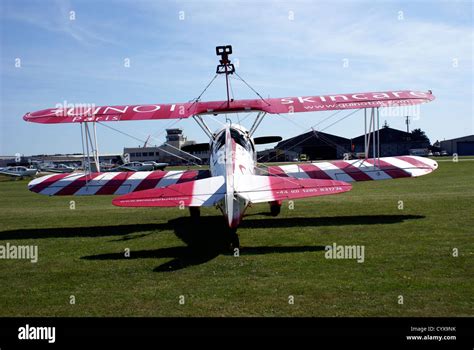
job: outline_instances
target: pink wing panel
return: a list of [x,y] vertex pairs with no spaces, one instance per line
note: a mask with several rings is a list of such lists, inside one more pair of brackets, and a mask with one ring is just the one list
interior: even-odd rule
[[306,96],[279,98],[238,100],[232,101],[228,105],[226,101],[195,102],[168,104],[129,105],[115,106],[98,106],[90,105],[66,106],[38,111],[25,114],[23,119],[30,122],[45,123],[61,123],[100,122],[138,120],[176,119],[187,118],[199,114],[214,114],[241,111],[263,111],[269,114],[311,112],[334,110],[372,108],[411,105],[429,102],[435,99],[431,92],[405,91],[389,91],[385,92],[354,93],[314,96]]

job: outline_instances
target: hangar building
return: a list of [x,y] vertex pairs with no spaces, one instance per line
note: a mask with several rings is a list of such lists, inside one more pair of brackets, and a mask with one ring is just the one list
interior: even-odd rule
[[[345,153],[364,153],[364,134],[351,139],[316,131],[310,131],[310,132],[282,141],[275,146],[275,150],[280,151],[278,161],[285,161],[292,160],[295,156],[293,153],[286,157],[280,153],[296,152],[297,156],[304,153],[310,160],[329,159],[339,159],[343,158]],[[406,155],[410,154],[410,149],[426,149],[430,147],[429,140],[414,140],[412,134],[386,126],[380,129],[380,156],[387,156]],[[371,141],[369,155],[373,155],[373,142]],[[291,157],[292,159],[286,159]]]
[[[429,140],[414,140],[412,134],[404,131],[387,127],[382,127],[380,130],[380,156],[383,157],[406,155],[410,154],[410,149],[420,149],[429,148],[430,144]],[[364,135],[360,135],[352,140],[354,147],[354,153],[364,152]],[[370,142],[369,156],[372,156],[373,152],[373,141]]]
[[166,129],[167,134],[166,137],[166,141],[163,145],[150,147],[151,146],[137,147],[125,147],[123,151],[124,153],[129,155],[130,161],[140,161],[138,162],[150,161],[165,162],[174,165],[182,164],[183,160],[177,157],[186,158],[192,158],[179,151],[182,147],[195,144],[195,141],[188,141],[184,135],[182,129],[175,128],[177,129]]
[[305,154],[310,160],[327,159],[333,159],[342,158],[344,153],[350,152],[351,143],[350,139],[316,131],[311,131],[292,138],[280,141],[274,149],[286,152],[290,151],[299,154]]
[[452,154],[456,153],[459,155],[474,155],[474,135],[470,135],[468,136],[462,137],[449,140],[441,141],[440,146],[441,150],[449,153],[447,154]]

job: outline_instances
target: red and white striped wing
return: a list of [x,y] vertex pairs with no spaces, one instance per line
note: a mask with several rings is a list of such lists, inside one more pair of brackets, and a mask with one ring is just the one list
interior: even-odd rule
[[245,175],[237,178],[235,190],[235,194],[247,200],[252,203],[257,203],[277,201],[329,195],[346,192],[351,190],[352,186],[346,182],[333,180],[305,179],[299,179],[291,177],[280,177],[249,175]]
[[300,179],[321,179],[345,181],[346,182],[379,180],[409,177],[416,177],[428,174],[437,169],[438,165],[436,161],[428,158],[413,156],[398,156],[394,157],[387,157],[363,160],[340,160],[327,162],[307,163],[302,163],[278,166],[270,166],[267,170],[269,175],[279,177],[294,177]]
[[51,123],[68,123],[121,121],[136,120],[180,119],[199,114],[213,114],[244,111],[263,111],[270,114],[312,112],[334,110],[357,109],[400,106],[420,104],[432,101],[436,97],[430,92],[408,91],[399,91],[353,93],[313,96],[286,97],[282,98],[256,99],[225,101],[217,101],[186,103],[135,105],[109,106],[82,105],[78,106],[67,106],[42,110],[25,114],[23,118],[25,121],[50,124]]
[[129,172],[112,172],[84,174],[84,173],[55,174],[45,176],[32,180],[28,185],[30,191],[50,196],[69,195],[121,195],[136,191],[140,191],[165,187],[171,185],[183,183],[199,179],[209,178],[210,174],[208,170],[189,170],[187,171],[151,171]]

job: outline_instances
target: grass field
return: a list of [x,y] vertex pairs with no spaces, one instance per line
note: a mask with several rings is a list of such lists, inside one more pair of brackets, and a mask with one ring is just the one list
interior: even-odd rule
[[[38,245],[39,259],[37,263],[24,260],[0,260],[0,316],[474,316],[474,160],[457,162],[440,162],[437,172],[421,178],[357,183],[351,192],[339,195],[296,201],[292,211],[285,202],[279,218],[269,217],[267,205],[257,205],[249,210],[239,231],[242,248],[239,258],[220,251],[224,222],[216,208],[204,209],[201,226],[191,225],[188,212],[173,208],[161,209],[120,208],[112,206],[110,197],[45,197],[27,191],[27,181],[0,181],[0,245]],[[325,259],[324,246],[333,245],[365,245],[365,261]],[[458,248],[459,257],[453,257],[453,248]],[[123,255],[126,248],[130,249],[130,258]],[[75,200],[75,209],[70,209],[70,200]],[[289,304],[289,296],[294,296],[294,304]],[[184,304],[179,304],[180,296],[184,296]]]

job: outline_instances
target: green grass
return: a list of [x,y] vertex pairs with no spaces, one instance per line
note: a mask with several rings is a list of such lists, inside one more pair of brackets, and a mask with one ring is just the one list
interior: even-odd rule
[[[437,172],[421,178],[357,183],[351,192],[339,195],[296,201],[294,211],[285,202],[280,217],[267,216],[268,205],[254,205],[239,230],[242,248],[240,257],[219,253],[220,241],[224,234],[223,221],[218,211],[212,208],[203,210],[204,219],[199,227],[190,223],[187,212],[172,208],[160,209],[128,209],[111,206],[111,197],[46,197],[28,192],[25,181],[0,181],[0,244],[39,245],[39,260],[36,264],[22,260],[0,260],[0,316],[474,316],[474,161],[462,161],[458,163],[440,162]],[[365,262],[325,259],[324,247],[334,242],[341,245],[365,245]],[[131,249],[131,258],[124,258],[124,248]],[[179,305],[179,295],[185,295],[185,305]],[[295,297],[294,305],[288,305],[289,294]],[[76,201],[76,210],[70,210],[70,200]],[[459,257],[452,257],[453,248],[459,249]],[[405,299],[403,305],[397,304],[399,294]],[[76,304],[70,305],[70,295],[75,295]],[[400,199],[405,207],[398,209]]]

